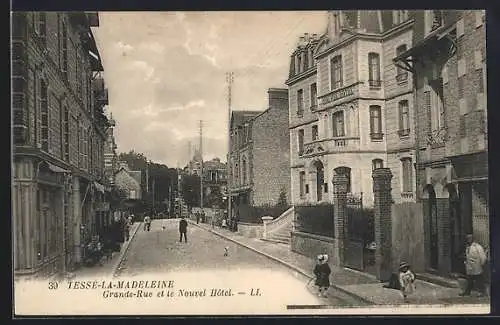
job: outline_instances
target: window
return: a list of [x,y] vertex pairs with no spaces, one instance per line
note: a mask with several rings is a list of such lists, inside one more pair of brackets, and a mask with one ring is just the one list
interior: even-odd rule
[[317,85],[316,83],[312,83],[310,88],[311,104],[311,109],[313,110],[317,108]]
[[247,184],[247,163],[245,158],[243,158],[242,163],[242,173],[243,183],[244,185]]
[[63,24],[62,31],[62,63],[61,70],[65,76],[67,79],[68,77],[68,40],[67,29],[65,24]]
[[393,13],[393,24],[396,25],[400,24],[407,20],[408,20],[408,10],[394,10]]
[[370,136],[372,140],[375,139],[381,139],[383,135],[382,130],[381,107],[376,105],[371,105],[369,111],[370,109]]
[[289,77],[293,77],[295,74],[295,56],[292,55],[291,57],[290,64],[290,70]]
[[[408,72],[401,68],[400,66],[396,65],[396,73],[397,71],[396,79],[399,84],[405,83],[407,81],[408,77]],[[406,44],[405,44],[398,46],[396,50],[396,56],[398,56],[407,51],[407,47]]]
[[300,194],[300,198],[304,198],[305,196],[306,191],[305,190],[305,172],[303,171],[302,170],[299,174],[299,182]]
[[339,112],[334,113],[332,117],[333,123],[332,128],[333,126],[333,137],[341,137],[345,136],[344,116],[344,112],[343,111],[339,111]]
[[445,112],[443,100],[443,83],[441,77],[430,82],[431,94],[431,126],[433,131],[440,130],[445,127]]
[[297,55],[297,64],[298,68],[296,72],[299,73],[303,72],[302,71],[303,65],[302,59],[302,55],[303,54],[299,53]]
[[425,33],[426,35],[430,33],[443,25],[443,21],[442,10],[425,10]]
[[381,168],[383,168],[383,160],[381,159],[376,159],[372,160],[372,168],[373,170]]
[[134,190],[130,190],[130,195],[129,193],[130,199],[136,199],[136,191]]
[[476,10],[475,13],[475,27],[477,28],[481,26],[482,26],[483,23],[485,18],[485,14],[484,10]]
[[304,60],[303,64],[304,66],[303,71],[307,70],[309,67],[309,56],[307,51],[303,51],[305,52],[302,52],[303,57],[304,55]]
[[331,89],[337,89],[342,87],[343,85],[342,72],[342,58],[340,55],[331,59],[330,63],[331,67]]
[[312,127],[312,141],[314,141],[318,140],[318,127],[319,126],[315,125],[313,126]]
[[413,183],[412,176],[412,162],[411,158],[403,158],[402,160],[401,158],[402,168],[402,192],[405,193],[413,192],[412,187],[412,181]]
[[45,46],[46,39],[47,25],[46,18],[46,13],[44,12],[38,12],[36,20],[35,31],[44,44]]
[[303,155],[302,154],[304,150],[304,130],[302,129],[298,131],[298,151],[299,155]]
[[369,86],[372,88],[377,88],[381,87],[380,72],[380,58],[379,54],[375,53],[370,53],[368,54],[369,74]]
[[301,89],[297,91],[297,113],[300,117],[303,113],[304,109],[304,105],[303,90]]
[[409,109],[409,104],[407,100],[403,100],[398,103],[399,119],[399,132],[398,132],[400,136],[405,136],[409,134],[410,130]]
[[46,82],[42,79],[40,83],[40,97],[41,119],[41,142],[42,150],[48,152],[49,148],[49,119],[48,96],[48,92]]

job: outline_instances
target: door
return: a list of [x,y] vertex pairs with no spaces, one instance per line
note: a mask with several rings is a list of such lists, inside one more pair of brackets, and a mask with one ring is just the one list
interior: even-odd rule
[[430,268],[434,270],[438,269],[439,258],[438,241],[438,230],[437,209],[437,205],[436,196],[433,188],[430,185],[428,188],[429,198],[428,210],[429,208],[428,214],[429,218],[430,250]]

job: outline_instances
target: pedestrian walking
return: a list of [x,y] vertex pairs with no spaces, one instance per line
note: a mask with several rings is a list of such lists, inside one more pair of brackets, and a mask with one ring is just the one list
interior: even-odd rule
[[181,243],[182,241],[183,236],[185,241],[187,244],[187,226],[188,226],[187,222],[184,217],[182,217],[179,223],[180,241]]
[[130,227],[129,223],[124,220],[122,220],[123,233],[125,238],[125,241],[128,241],[130,237]]
[[329,277],[331,273],[331,269],[327,263],[328,259],[328,255],[322,254],[317,256],[317,263],[314,268],[313,272],[316,278],[315,280],[315,284],[318,288],[318,296],[327,297],[327,291],[330,285]]
[[404,302],[408,302],[408,296],[414,293],[415,289],[415,285],[414,283],[416,278],[414,273],[412,272],[409,264],[405,262],[401,262],[400,265],[399,270],[399,274],[400,290],[404,300]]
[[150,231],[151,221],[151,217],[148,215],[146,215],[144,219],[144,231]]
[[196,223],[199,224],[200,216],[199,212],[197,212],[195,213],[196,217]]
[[479,291],[479,295],[482,296],[486,295],[486,292],[484,280],[484,267],[487,260],[487,257],[484,249],[479,243],[475,242],[472,234],[468,234],[466,237],[465,262],[465,265],[467,282],[465,290],[459,296],[469,296],[474,288]]

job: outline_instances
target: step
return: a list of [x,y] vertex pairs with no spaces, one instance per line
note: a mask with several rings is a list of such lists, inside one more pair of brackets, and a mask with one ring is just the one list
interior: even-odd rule
[[433,274],[429,273],[417,273],[416,277],[420,280],[427,282],[433,283],[444,287],[453,288],[459,288],[460,286],[458,279],[459,278],[447,278]]
[[291,239],[291,238],[290,234],[275,233],[273,234],[268,234],[267,238],[268,237],[273,237],[287,239]]

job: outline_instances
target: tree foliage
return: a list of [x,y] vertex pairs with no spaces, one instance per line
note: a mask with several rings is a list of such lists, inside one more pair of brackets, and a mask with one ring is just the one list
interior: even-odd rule
[[200,181],[200,177],[197,175],[183,175],[181,183],[181,191],[185,204],[190,208],[197,206],[200,206],[200,190],[201,186]]
[[283,187],[280,191],[278,200],[277,205],[283,207],[288,205],[287,201],[286,192],[286,191]]

